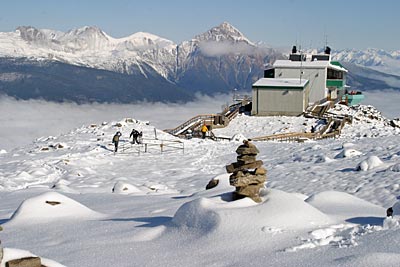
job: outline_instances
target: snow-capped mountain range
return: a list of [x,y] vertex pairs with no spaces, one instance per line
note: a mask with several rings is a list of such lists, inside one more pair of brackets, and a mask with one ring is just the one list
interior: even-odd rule
[[[146,76],[146,72],[141,66],[146,63],[164,78],[173,80],[181,68],[189,64],[191,60],[190,55],[199,49],[206,54],[219,55],[237,51],[240,52],[245,49],[256,48],[242,33],[228,23],[223,24],[178,45],[167,39],[149,33],[139,32],[123,38],[113,38],[97,27],[85,27],[64,32],[23,26],[17,28],[15,32],[0,33],[0,57],[26,57],[38,60],[54,60],[76,65],[130,74],[138,67],[142,74]],[[231,49],[227,52],[222,43],[231,44]]]
[[[137,96],[139,91],[145,93],[148,87],[153,87],[157,91],[169,86],[183,89],[188,93],[200,92],[210,94],[217,92],[228,92],[233,89],[249,90],[252,83],[263,75],[264,65],[271,63],[278,58],[285,58],[282,53],[259,43],[255,43],[246,38],[240,31],[225,21],[224,23],[196,36],[191,40],[176,44],[172,41],[149,33],[139,32],[123,38],[113,38],[99,28],[86,26],[66,32],[44,29],[38,29],[28,26],[19,27],[13,32],[0,32],[0,59],[27,59],[35,64],[39,62],[56,62],[98,70],[104,70],[121,74],[136,75],[135,80],[139,80],[148,86],[138,86],[133,89],[122,88],[123,94],[127,91]],[[400,51],[387,52],[375,49],[369,49],[365,51],[346,50],[334,51],[334,57],[338,60],[393,75],[400,75]],[[11,92],[2,89],[10,87],[10,79],[14,82],[20,82],[21,77],[29,78],[36,75],[29,73],[10,72],[6,67],[0,66],[0,90],[8,94]],[[150,83],[153,79],[163,80],[158,87]],[[151,96],[144,94],[142,98],[146,98],[151,100]],[[20,83],[12,84],[19,90]],[[32,86],[40,88],[44,85],[36,86]],[[5,65],[10,65],[9,60]]]

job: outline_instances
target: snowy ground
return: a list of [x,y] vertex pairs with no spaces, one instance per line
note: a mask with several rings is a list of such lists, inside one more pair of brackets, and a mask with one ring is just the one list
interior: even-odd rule
[[[309,130],[316,120],[297,117],[272,117],[262,118],[240,115],[226,128],[215,130],[215,134],[221,136],[235,136],[237,140],[217,142],[197,139],[183,140],[184,150],[164,146],[162,154],[159,145],[149,146],[146,154],[129,144],[128,137],[132,128],[143,130],[145,140],[154,142],[154,126],[134,120],[123,120],[102,125],[87,125],[61,136],[41,138],[30,145],[0,154],[0,222],[4,229],[0,234],[6,256],[22,253],[18,249],[48,258],[48,267],[65,266],[376,266],[400,266],[400,227],[397,219],[385,220],[387,208],[395,204],[400,193],[400,129],[391,127],[381,116],[370,116],[362,111],[338,109],[338,113],[349,112],[356,117],[352,125],[346,125],[342,138],[300,143],[254,142],[261,152],[257,158],[263,160],[268,177],[262,203],[257,204],[248,199],[229,201],[233,187],[229,186],[225,165],[236,161],[235,149],[241,144],[240,136],[248,138],[276,133]],[[123,133],[120,151],[114,155],[110,141],[117,129]],[[205,186],[212,177],[221,180],[217,187],[206,191]],[[162,131],[156,131],[158,140],[177,140]],[[394,212],[400,215],[400,208]]]

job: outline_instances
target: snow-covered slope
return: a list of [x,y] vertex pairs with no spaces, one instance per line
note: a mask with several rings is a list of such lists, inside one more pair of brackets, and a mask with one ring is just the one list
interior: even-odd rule
[[[217,142],[199,139],[179,140],[157,129],[147,123],[133,119],[87,125],[60,136],[41,138],[30,145],[0,154],[0,221],[4,228],[0,237],[7,257],[11,247],[20,248],[56,261],[66,266],[246,266],[339,266],[397,266],[400,262],[400,230],[398,218],[386,219],[386,209],[396,203],[400,192],[399,161],[400,128],[393,127],[373,107],[362,106],[348,110],[343,107],[332,110],[337,113],[351,113],[355,118],[352,125],[347,125],[341,138],[300,143],[254,142],[260,151],[257,156],[268,170],[266,187],[261,194],[263,201],[260,205],[247,199],[231,202],[231,194],[233,190],[224,166],[237,160],[235,149],[242,143],[234,140]],[[252,117],[241,115],[233,120],[228,127],[213,131],[216,135],[253,137],[276,133],[308,130],[319,121],[297,117]],[[147,147],[133,146],[128,142],[132,127],[143,132]],[[116,130],[123,132],[118,152],[114,155],[111,139]],[[211,178],[221,180],[217,187],[206,191],[205,186]],[[346,149],[360,152],[350,157],[336,157]],[[361,170],[357,167],[364,161],[375,163],[369,169]],[[30,224],[32,219],[41,223]]]

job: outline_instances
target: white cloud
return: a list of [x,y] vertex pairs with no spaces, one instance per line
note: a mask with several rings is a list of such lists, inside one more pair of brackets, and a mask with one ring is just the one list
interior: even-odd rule
[[208,42],[203,42],[199,43],[199,46],[200,50],[204,55],[212,57],[216,56],[220,56],[230,54],[243,54],[245,55],[254,54],[257,48],[248,44],[244,43],[238,43],[224,42],[218,41],[220,42],[212,41],[206,41]]
[[5,149],[8,151],[13,148],[25,145],[30,143],[35,139],[44,136],[55,136],[67,132],[83,125],[96,124],[106,121],[116,121],[128,117],[140,120],[148,121],[158,129],[174,128],[181,123],[194,116],[200,114],[217,113],[221,111],[221,106],[233,99],[228,95],[220,95],[215,97],[211,97],[198,95],[196,101],[183,104],[150,103],[132,104],[86,104],[80,105],[73,103],[57,103],[40,100],[17,100],[7,97],[0,98],[0,150]]
[[400,103],[400,92],[395,90],[378,90],[376,91],[367,91],[363,92],[365,100],[361,103],[367,105],[371,105],[375,107],[386,117],[391,119],[400,117],[400,110],[397,103]]

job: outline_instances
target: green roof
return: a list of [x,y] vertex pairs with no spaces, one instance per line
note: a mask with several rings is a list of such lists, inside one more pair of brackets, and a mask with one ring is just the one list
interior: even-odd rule
[[344,68],[343,65],[340,65],[342,64],[338,61],[330,61],[331,64],[337,66]]

